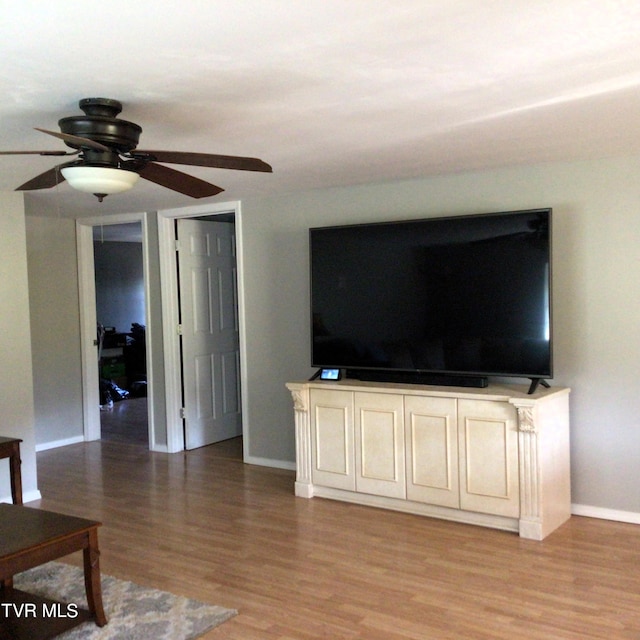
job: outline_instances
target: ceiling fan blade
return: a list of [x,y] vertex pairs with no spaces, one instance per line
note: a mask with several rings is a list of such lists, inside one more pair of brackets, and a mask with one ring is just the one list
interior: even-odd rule
[[260,159],[247,157],[219,155],[214,154],[168,151],[141,151],[137,149],[133,152],[134,157],[142,154],[150,156],[151,160],[158,162],[215,168],[220,168],[250,171],[271,172],[273,171],[272,167]]
[[224,189],[195,177],[168,167],[167,167],[150,162],[139,171],[140,176],[159,185],[195,198],[200,198],[215,195],[224,191]]
[[112,149],[100,143],[87,138],[73,135],[51,131],[35,127],[36,130],[61,139],[64,141],[81,147],[85,147],[101,151],[107,151],[111,153]]
[[16,189],[17,190],[33,190],[50,188],[62,183],[66,180],[60,171],[60,166],[57,166],[33,178]]
[[0,151],[0,155],[20,155],[29,154],[45,156],[59,156],[76,155],[78,152],[52,151],[45,151],[43,150],[37,151]]

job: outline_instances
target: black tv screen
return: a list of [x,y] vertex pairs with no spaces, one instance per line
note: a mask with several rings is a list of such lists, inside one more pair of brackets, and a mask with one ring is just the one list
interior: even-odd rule
[[346,369],[349,376],[383,380],[403,372],[420,382],[425,374],[478,377],[495,376],[519,376],[540,380],[552,376],[551,269],[551,208],[533,210],[318,228],[310,228],[312,367]]

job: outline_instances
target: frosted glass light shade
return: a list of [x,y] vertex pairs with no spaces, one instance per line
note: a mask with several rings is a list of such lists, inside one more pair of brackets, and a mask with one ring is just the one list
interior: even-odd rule
[[107,167],[87,166],[72,166],[62,168],[61,173],[72,188],[85,192],[104,195],[120,193],[128,190],[132,188],[139,178],[137,172]]

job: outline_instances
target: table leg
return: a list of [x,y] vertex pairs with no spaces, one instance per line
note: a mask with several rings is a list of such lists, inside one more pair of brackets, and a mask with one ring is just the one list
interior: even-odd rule
[[21,469],[20,448],[19,443],[15,443],[12,455],[10,457],[9,461],[10,467],[11,485],[12,499],[14,504],[23,505],[21,475]]
[[10,592],[13,588],[13,577],[9,577],[4,579],[0,581],[0,591]]
[[92,529],[89,533],[89,545],[83,550],[84,562],[84,574],[86,594],[87,598],[89,611],[93,615],[97,625],[101,627],[107,624],[107,620],[103,609],[101,583],[100,573],[98,540],[97,529]]

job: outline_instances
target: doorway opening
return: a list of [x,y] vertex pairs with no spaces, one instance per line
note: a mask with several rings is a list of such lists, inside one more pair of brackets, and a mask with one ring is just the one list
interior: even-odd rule
[[[157,250],[149,240],[155,232],[155,219],[144,212],[132,214],[115,214],[104,216],[80,218],[76,221],[78,259],[83,405],[84,437],[86,441],[100,440],[102,436],[102,407],[107,399],[100,392],[102,377],[118,383],[118,378],[127,377],[124,347],[130,345],[133,339],[131,328],[134,321],[145,330],[136,335],[144,344],[146,379],[146,411],[140,413],[147,418],[146,428],[148,449],[156,451],[166,451],[164,406],[159,392],[163,385],[163,371],[156,365],[162,361],[161,353],[156,346],[161,333],[160,306],[160,292]],[[100,254],[100,244],[108,245],[106,240],[125,242],[122,234],[130,235],[135,228],[138,255],[142,248],[142,270],[143,292],[136,284],[138,314],[133,319],[126,315],[120,320],[98,319],[97,284],[95,254]],[[99,321],[102,326],[110,329],[106,348],[120,351],[101,352],[105,345],[98,330]],[[106,281],[109,285],[122,276],[114,276]],[[144,416],[137,421],[145,431]],[[109,296],[118,303],[121,294]],[[142,381],[137,369],[134,382]],[[140,266],[136,265],[135,270],[139,274]],[[124,389],[123,384],[117,386]]]
[[99,390],[101,439],[149,446],[147,392],[146,333],[146,307],[142,237],[142,223],[138,222],[95,226],[93,232],[94,261],[98,350]]

